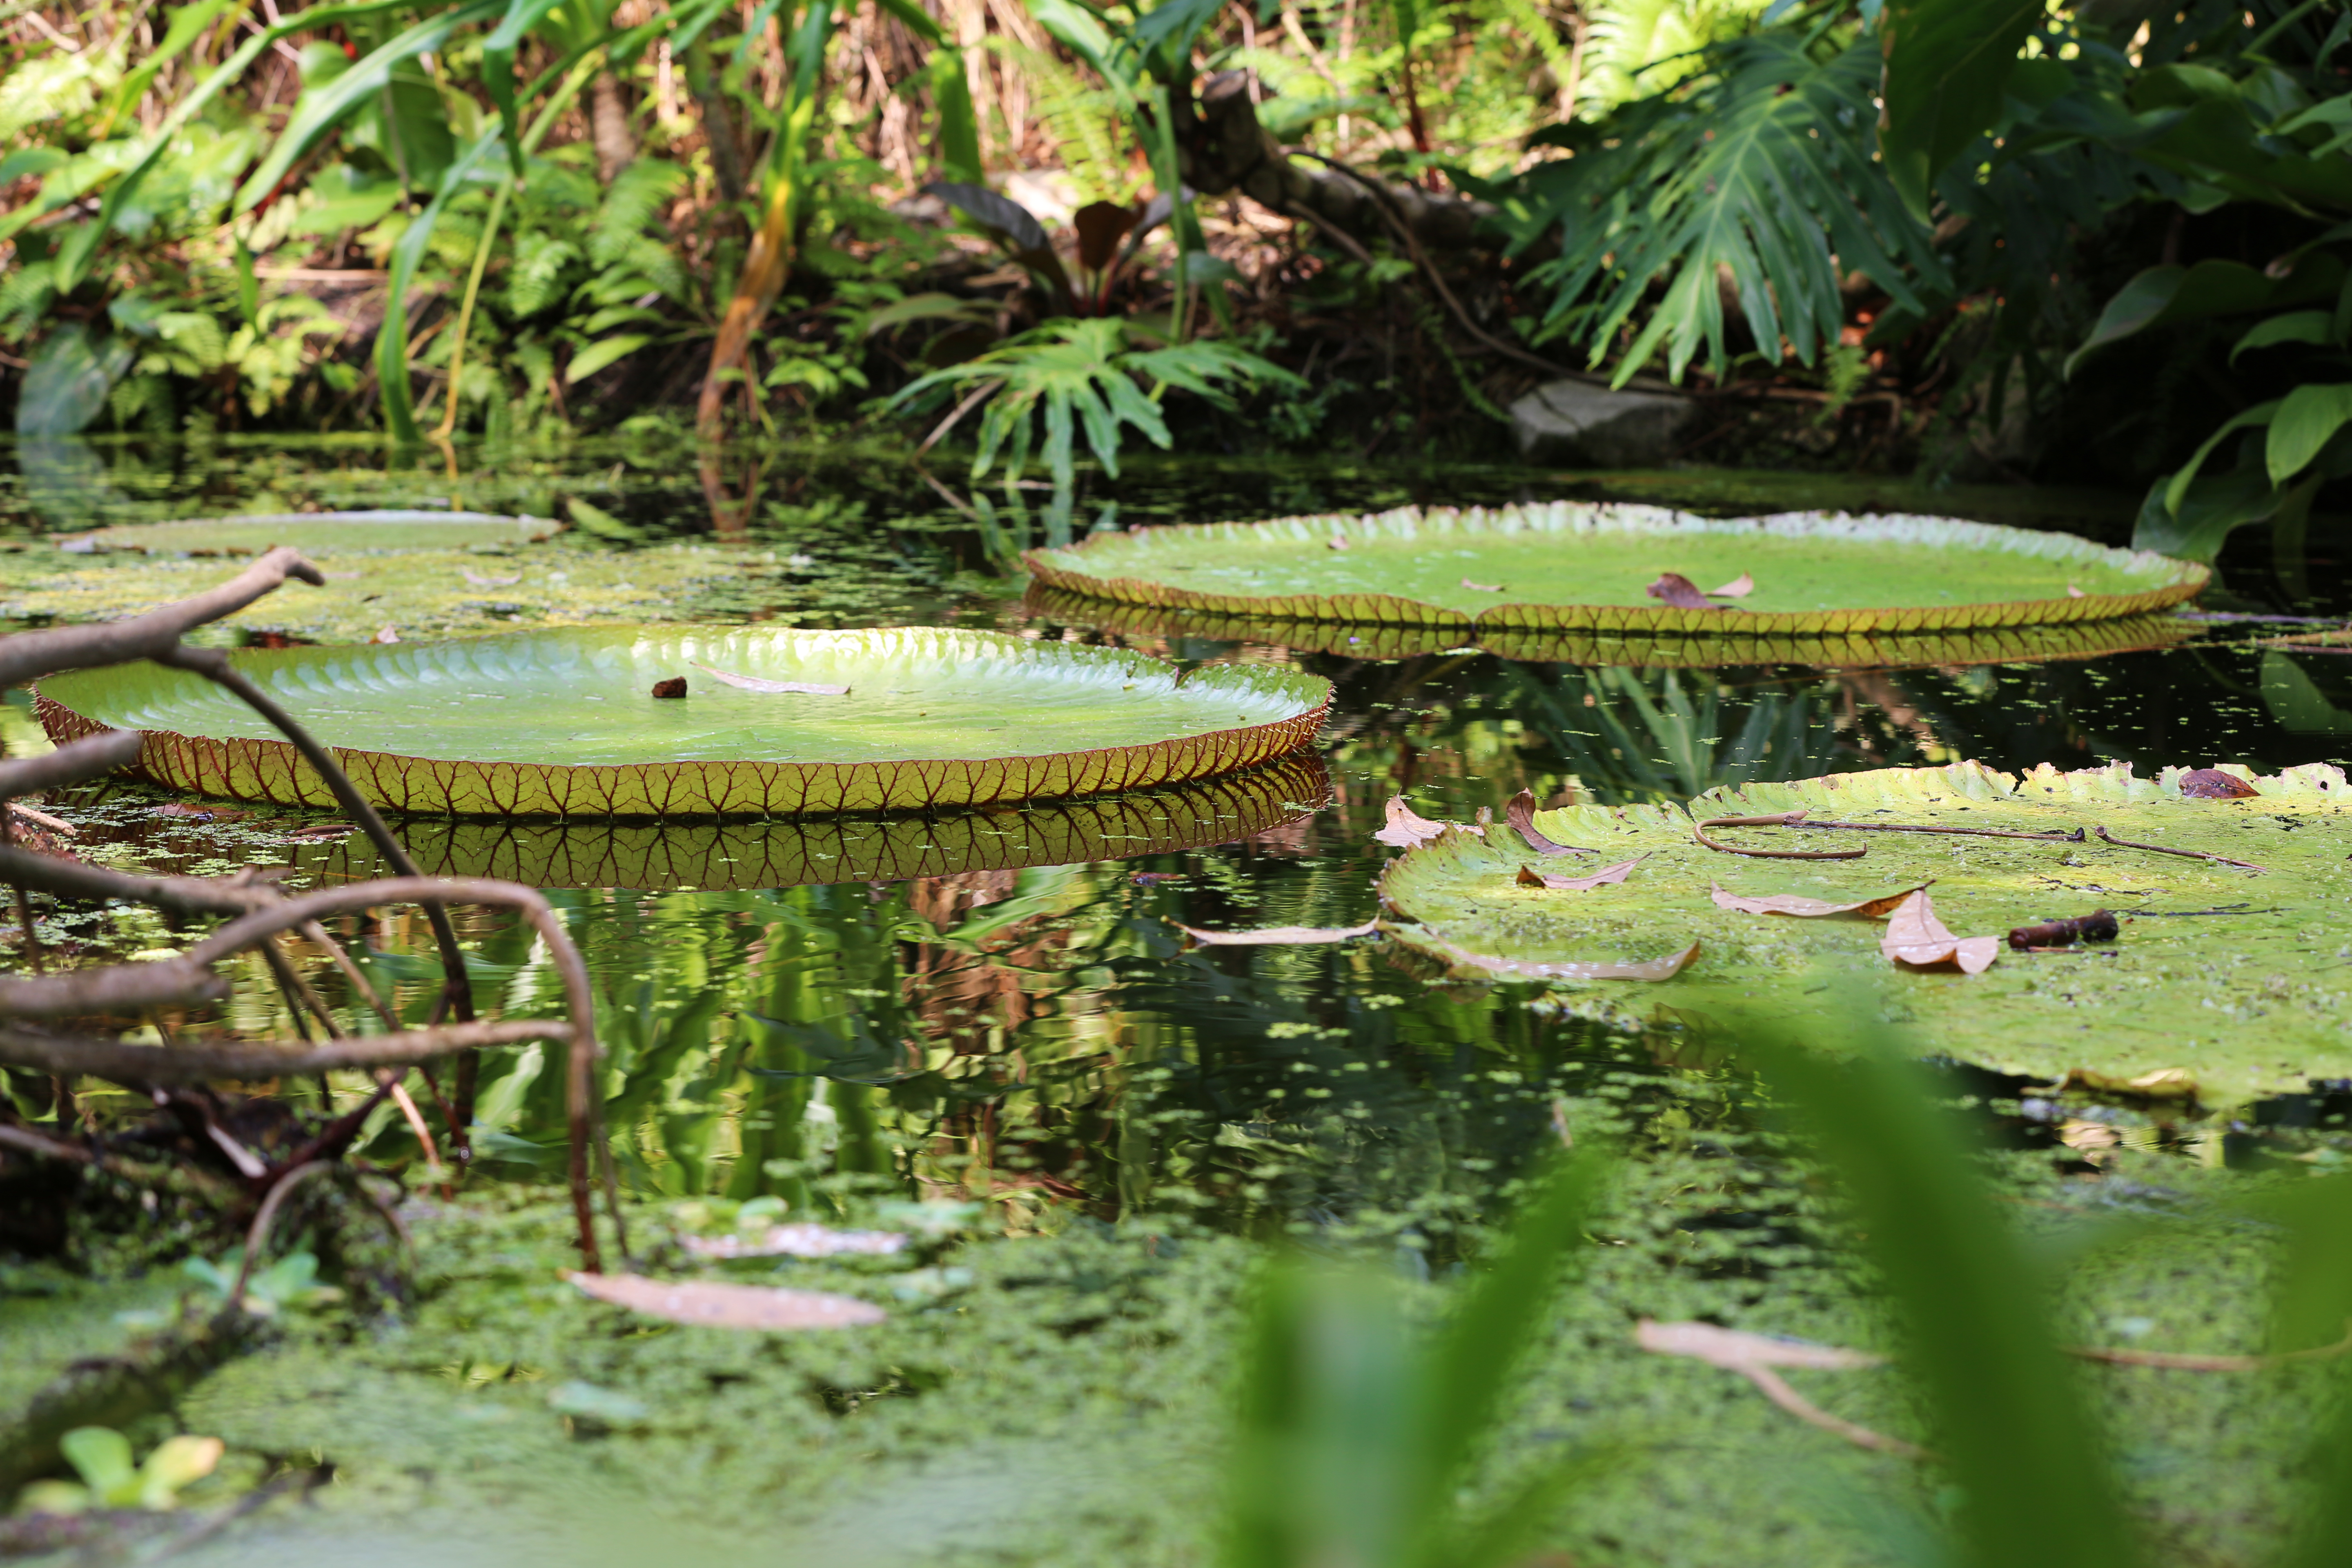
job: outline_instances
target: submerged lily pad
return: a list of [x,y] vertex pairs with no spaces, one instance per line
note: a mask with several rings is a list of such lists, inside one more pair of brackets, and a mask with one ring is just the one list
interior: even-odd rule
[[[1562,502],[1469,510],[1406,509],[1366,517],[1311,517],[1095,535],[1078,545],[1028,552],[1035,580],[1051,590],[1129,604],[1262,618],[1435,627],[1467,633],[1662,633],[1739,637],[1931,632],[2084,623],[2147,615],[2192,597],[2210,576],[2208,568],[2147,552],[2108,549],[2073,536],[1935,518],[1801,513],[1719,521],[1654,508]],[[1676,608],[1647,592],[1668,573],[1703,584],[1753,579],[1736,608]]]
[[351,553],[463,550],[476,546],[509,546],[544,542],[563,527],[551,519],[459,511],[384,509],[350,511],[275,513],[111,526],[53,542],[69,553],[123,552],[201,557],[257,555],[277,545],[289,545],[313,557]]
[[[1312,744],[1329,703],[1328,683],[1291,669],[1225,665],[1183,672],[1138,654],[980,632],[910,628],[846,632],[644,628],[581,629],[383,647],[246,650],[236,664],[310,728],[372,802],[397,812],[494,816],[677,816],[905,810],[1100,795],[1234,773]],[[139,772],[156,782],[196,793],[292,805],[331,805],[325,784],[255,711],[199,676],[147,664],[74,672],[41,683],[35,710],[56,742],[110,728],[146,731]],[[693,671],[698,664],[762,679],[847,688],[842,694],[746,690]],[[652,687],[686,674],[691,694],[682,701],[653,698]]]
[[[2352,789],[2340,768],[2316,763],[2250,779],[2259,795],[2231,801],[2185,796],[2177,768],[2151,781],[2128,767],[2011,775],[1969,763],[1938,769],[1895,769],[1713,791],[1685,806],[1580,807],[1537,812],[1532,824],[1545,837],[1594,852],[1541,860],[1549,875],[1648,856],[1622,884],[1566,892],[1518,882],[1538,854],[1507,828],[1449,832],[1390,863],[1380,883],[1401,938],[1473,974],[1493,971],[1456,961],[1459,951],[1528,963],[1645,960],[1699,942],[1700,955],[1671,982],[1553,986],[1569,1011],[1638,1026],[1664,1020],[1738,1037],[1742,1023],[1769,1018],[1827,1045],[1856,1036],[1855,1005],[1905,1026],[1916,1047],[2053,1083],[2073,1071],[2118,1082],[2185,1068],[2208,1101],[2230,1102],[2352,1072],[2352,1039],[2341,1022],[2351,1001]],[[1718,904],[1792,895],[1838,905],[1874,900],[1926,883],[1939,919],[1960,938],[2003,937],[2012,929],[2109,908],[2122,923],[2117,942],[2037,952],[2002,946],[1980,974],[1900,971],[1881,953],[1885,926],[1861,912],[1805,920]],[[1924,833],[1817,827],[1706,826],[1706,836],[1741,850],[1867,852],[1838,860],[1759,858],[1706,848],[1694,834],[1702,822],[1791,812],[1815,821],[1972,830]]]
[[[1288,825],[1318,810],[1329,795],[1330,779],[1318,755],[1305,751],[1230,776],[1094,800],[916,816],[707,822],[512,821],[437,817],[400,820],[394,826],[413,860],[428,875],[496,878],[538,887],[725,890],[860,881],[879,882],[1172,853],[1235,841]],[[364,837],[297,848],[291,857],[302,872],[330,885],[386,874]]]

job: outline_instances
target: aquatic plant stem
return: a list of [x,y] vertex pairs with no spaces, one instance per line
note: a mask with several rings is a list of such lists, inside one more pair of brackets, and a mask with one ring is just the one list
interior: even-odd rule
[[512,186],[503,181],[496,188],[477,245],[453,338],[452,350],[443,416],[434,434],[436,439],[446,441],[453,433],[457,416],[461,379],[471,321],[489,258],[494,247]]
[[2260,871],[2267,870],[2265,867],[2209,852],[2183,849],[2116,838],[2101,825],[2095,829],[2098,838],[2110,845],[2184,858],[2198,858],[2234,868]]

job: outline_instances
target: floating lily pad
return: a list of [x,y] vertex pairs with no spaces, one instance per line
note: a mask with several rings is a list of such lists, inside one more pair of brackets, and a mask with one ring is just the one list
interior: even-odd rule
[[2198,626],[2173,615],[2149,614],[2096,622],[1912,633],[1881,631],[1823,635],[1754,633],[1734,623],[1720,636],[1641,630],[1615,633],[1475,626],[1470,628],[1277,619],[1220,612],[1199,612],[1099,599],[1033,585],[1025,602],[1034,616],[1127,634],[1257,642],[1362,659],[1395,659],[1444,652],[1466,644],[1516,661],[1652,668],[1718,668],[1730,665],[1790,665],[1838,668],[1968,666],[2081,658],[2174,646],[2196,635]]
[[[1052,590],[1134,605],[1276,619],[1441,627],[1469,634],[1587,632],[1749,637],[1927,632],[2074,624],[2147,615],[2193,597],[2210,575],[2206,567],[2154,554],[2110,549],[2068,535],[1923,517],[1795,513],[1746,520],[1709,520],[1654,508],[1560,502],[1520,508],[1392,511],[1366,517],[1311,517],[1095,535],[1076,546],[1028,552],[1034,578]],[[1755,586],[1730,608],[1671,607],[1645,591],[1668,572],[1705,585],[1751,576]]]
[[[1880,771],[1714,791],[1684,806],[1582,807],[1537,812],[1532,824],[1547,838],[1593,853],[1541,858],[1539,872],[1559,876],[1647,855],[1623,883],[1578,891],[1519,885],[1518,871],[1539,858],[1507,825],[1447,833],[1391,862],[1380,883],[1402,940],[1460,964],[1463,951],[1530,963],[1653,960],[1699,942],[1699,956],[1670,982],[1553,986],[1568,1010],[1637,1027],[1663,1018],[1737,1039],[1743,1022],[1772,1018],[1822,1044],[1853,1037],[1855,992],[1876,1015],[1903,1025],[1917,1048],[2053,1082],[2074,1070],[2117,1081],[2185,1068],[2209,1103],[2304,1088],[2306,1078],[2352,1074],[2352,1038],[2342,1024],[2352,1000],[2352,787],[2339,768],[2317,763],[2250,779],[2258,795],[2231,801],[2184,795],[2180,768],[2137,779],[2127,766],[2013,775],[1967,763],[1939,769]],[[1882,924],[1859,913],[1803,920],[1717,906],[1714,889],[1748,900],[1789,895],[1842,904],[1881,898],[1925,883],[1939,919],[1959,938],[2005,937],[2011,929],[2109,908],[2122,922],[2119,941],[2034,953],[2001,946],[1992,967],[1979,974],[1901,972],[1881,953]],[[1829,821],[2037,834],[2084,834],[2083,841],[1825,828],[1707,826],[1707,837],[1744,849],[1868,852],[1837,860],[1752,858],[1702,847],[1694,829],[1707,819],[1796,812]]]
[[[1312,744],[1330,700],[1328,683],[1298,671],[1220,665],[1185,672],[1137,654],[988,633],[911,628],[846,632],[646,628],[580,629],[382,647],[246,650],[236,663],[318,736],[370,800],[393,811],[483,816],[678,816],[907,810],[1100,795],[1234,773]],[[325,785],[256,712],[199,676],[147,664],[74,672],[42,682],[35,710],[55,741],[111,728],[146,731],[140,772],[159,783],[201,794],[318,807],[333,804]],[[846,687],[840,695],[740,689],[697,670],[698,665],[768,680]],[[690,695],[679,701],[651,696],[655,684],[685,676]]]
[[[1227,777],[1093,800],[912,816],[802,818],[733,822],[505,821],[440,817],[405,819],[394,827],[412,858],[428,875],[497,878],[537,887],[730,890],[859,881],[879,882],[1166,854],[1242,839],[1298,821],[1328,799],[1330,780],[1319,757],[1307,751]],[[299,847],[291,856],[300,871],[329,884],[386,874],[365,838],[353,834],[330,844]]]
[[474,546],[507,546],[545,542],[563,526],[551,519],[472,512],[385,509],[346,511],[264,514],[111,526],[53,542],[71,553],[121,552],[204,557],[257,555],[278,545],[289,545],[313,557],[370,552],[465,550]]

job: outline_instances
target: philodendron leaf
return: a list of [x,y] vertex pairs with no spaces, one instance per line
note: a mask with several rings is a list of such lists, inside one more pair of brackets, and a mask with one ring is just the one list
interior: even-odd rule
[[[2157,555],[2108,549],[2069,535],[1924,517],[1799,514],[1715,521],[1649,507],[1559,502],[1490,510],[1404,510],[1360,518],[1310,517],[1094,535],[1077,546],[1031,551],[1026,559],[1039,584],[1061,594],[1171,611],[1223,613],[1267,619],[1458,628],[1484,638],[1526,633],[1675,634],[1758,638],[1949,631],[2077,624],[2147,615],[2195,596],[2210,570]],[[1736,614],[1714,600],[1745,587]],[[1507,603],[1492,603],[1492,584],[1508,584]],[[1724,580],[1717,596],[1695,584]]]
[[[238,665],[307,725],[373,802],[397,811],[489,816],[672,816],[908,810],[1102,795],[1233,773],[1311,745],[1329,703],[1328,682],[1297,671],[1236,664],[1183,671],[1138,654],[981,632],[911,628],[843,632],[625,627],[566,629],[446,643],[246,651]],[[115,728],[147,731],[139,770],[154,781],[193,792],[292,805],[331,805],[327,786],[258,714],[201,677],[147,664],[74,672],[45,682],[36,708],[57,740]],[[763,681],[854,688],[854,700],[785,700],[768,691],[698,684],[684,700],[656,700],[648,692],[699,662]]]
[[[1465,973],[1548,981],[1559,1006],[1633,1029],[1652,1026],[1661,1005],[1690,1026],[1796,1028],[1809,1043],[1839,1048],[1861,1028],[1839,995],[1864,993],[1923,1049],[2050,1083],[2076,1072],[2119,1083],[2169,1070],[2188,1074],[2208,1104],[2301,1088],[2308,1078],[2352,1075],[2352,1043],[2340,1024],[2352,990],[2338,936],[2352,893],[2352,786],[2340,768],[2316,763],[2247,779],[2256,795],[2202,799],[2182,791],[2183,769],[2137,778],[2126,764],[2066,773],[2044,767],[2018,776],[1968,763],[1936,769],[1897,769],[1711,792],[1688,806],[1573,807],[1536,813],[1533,825],[1548,837],[1595,847],[1612,860],[1646,853],[1639,876],[1598,893],[1572,897],[1518,885],[1525,848],[1449,831],[1391,860],[1380,880],[1395,939],[1439,956]],[[1999,932],[2107,908],[2120,920],[2119,940],[2045,952],[2006,951],[1983,973],[1925,972],[1891,963],[1867,910],[1931,881],[1948,952],[1967,947],[1949,932]],[[1867,849],[1862,857],[1831,861],[1750,858],[1707,849],[1693,835],[1696,821],[1799,815],[1791,822],[1709,832],[1741,847]],[[1576,974],[1571,966],[1637,958],[1697,942],[1699,954],[1669,982],[1626,984]],[[1785,919],[1849,906],[1853,919]]]
[[[393,824],[409,856],[427,875],[494,878],[541,888],[760,889],[810,884],[892,881],[1172,853],[1238,840],[1298,821],[1329,798],[1330,779],[1318,755],[1304,751],[1260,767],[1218,778],[1093,800],[889,816],[835,816],[715,822],[580,821],[407,817]],[[389,873],[363,837],[352,835],[330,843],[298,843],[287,852],[305,874],[336,884]]]

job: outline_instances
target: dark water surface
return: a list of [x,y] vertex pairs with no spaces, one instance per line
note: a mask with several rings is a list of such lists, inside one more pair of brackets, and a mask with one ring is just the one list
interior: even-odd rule
[[[1295,662],[1335,682],[1326,766],[1111,805],[937,822],[571,826],[414,821],[404,828],[425,868],[500,874],[549,889],[594,965],[628,1180],[652,1194],[794,1194],[856,1178],[984,1194],[1015,1208],[1058,1196],[1107,1219],[1179,1214],[1255,1234],[1306,1229],[1444,1257],[1446,1235],[1526,1153],[1551,1141],[1556,1095],[1606,1091],[1640,1119],[1685,1125],[1720,1115],[1709,1069],[1656,1060],[1627,1040],[1528,1008],[1525,994],[1452,983],[1378,940],[1293,948],[1188,948],[1171,921],[1207,928],[1356,925],[1372,917],[1382,804],[1400,794],[1425,816],[1465,818],[1520,791],[1616,803],[1685,798],[1715,785],[1971,759],[1997,767],[2246,763],[2260,769],[2352,758],[2352,658],[2264,650],[2263,619],[2202,621],[2178,647],[2084,659],[1909,668],[1640,668],[1516,662],[1468,648],[1381,661],[1097,626],[1031,613],[1010,566],[1017,549],[1102,527],[1599,495],[1738,514],[1818,506],[1940,511],[2125,540],[2133,500],[2016,490],[1924,494],[1879,481],[1701,472],[1636,476],[1191,462],[1140,465],[1117,483],[1092,475],[1062,513],[1043,489],[974,489],[946,466],[928,477],[898,453],[831,447],[732,456],[709,475],[682,448],[621,444],[559,454],[441,452],[394,467],[375,444],[323,442],[180,448],[69,445],[21,449],[0,482],[0,542],[115,521],[396,504],[559,515],[576,499],[613,522],[614,546],[725,531],[806,563],[781,587],[727,608],[773,624],[993,626],[1131,647],[1179,662]],[[151,791],[120,789],[66,809],[90,837],[172,869],[286,861],[324,879],[374,871],[359,839],[300,840],[268,811],[192,812]],[[2242,617],[2346,613],[2341,542],[2323,532],[2284,559],[2262,538],[2240,541],[2203,608]],[[558,1076],[529,1052],[485,1073],[480,1160],[498,1173],[554,1174],[562,1148]],[[516,1011],[555,999],[543,952],[499,918],[472,921],[481,1002]],[[368,933],[368,963],[420,1016],[438,975],[416,926],[391,919]],[[134,917],[67,918],[52,939],[95,952],[154,945]],[[247,1029],[285,1028],[283,1008],[260,973],[242,975],[226,1016]],[[373,1152],[396,1157],[406,1133],[387,1119]]]

